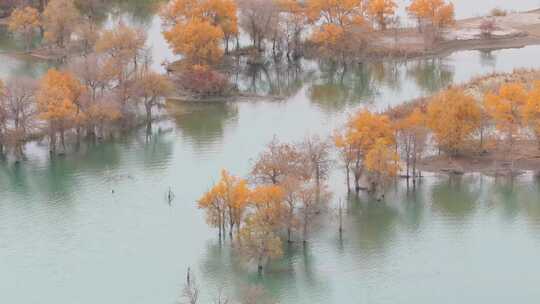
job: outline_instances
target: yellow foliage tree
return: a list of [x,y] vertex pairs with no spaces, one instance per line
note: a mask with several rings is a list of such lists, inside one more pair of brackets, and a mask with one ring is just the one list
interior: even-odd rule
[[69,40],[72,33],[80,21],[80,14],[73,1],[74,0],[50,0],[48,3],[43,13],[43,24],[45,31],[45,39],[50,42],[56,43],[59,47],[64,48],[66,40]]
[[241,251],[244,256],[251,260],[253,260],[257,263],[259,272],[262,272],[264,265],[270,260],[278,258],[283,255],[282,243],[280,238],[275,234],[273,227],[269,225],[261,214],[255,213],[247,218],[245,225],[240,229],[240,237]]
[[307,11],[311,21],[314,22],[320,21],[325,24],[334,24],[343,27],[354,25],[361,25],[365,23],[365,14],[366,8],[363,1],[355,0],[308,0],[306,3]]
[[221,179],[219,184],[228,214],[229,224],[229,232],[231,236],[235,227],[235,225],[239,231],[243,219],[244,213],[248,203],[251,193],[246,180],[231,175],[224,169],[221,174]]
[[511,83],[507,84],[503,84],[500,88],[498,94],[487,94],[485,97],[484,103],[486,111],[495,122],[498,130],[506,134],[511,149],[514,138],[518,133],[523,123],[522,118],[522,109],[528,101],[527,93],[523,85],[519,83]]
[[426,25],[430,26],[437,30],[455,24],[455,13],[453,3],[449,2],[447,4],[446,0],[413,0],[407,8],[407,11],[410,15],[418,20],[419,26]]
[[[195,55],[198,53],[204,54],[206,50],[188,52],[186,48],[186,44],[190,43],[197,43],[197,40],[202,39],[199,45],[200,48],[204,43],[208,43],[215,39],[219,40],[223,39],[225,47],[225,51],[228,52],[229,43],[232,38],[238,34],[238,28],[237,5],[234,0],[171,0],[162,10],[162,15],[166,23],[170,28],[164,32],[165,37],[174,50],[174,51],[191,59],[190,55]],[[211,54],[217,57],[210,61],[217,61],[221,57],[220,53],[215,51],[214,48],[220,50],[220,43],[213,43],[207,49],[213,49]],[[196,35],[184,40],[173,37],[180,33]],[[203,35],[202,31],[197,32],[193,30],[198,26],[205,26],[204,30],[211,29],[207,35]],[[206,58],[199,54],[198,58]]]
[[227,221],[229,222],[229,232],[232,236],[233,230],[235,226],[239,229],[248,200],[250,197],[250,191],[245,180],[239,178],[231,175],[226,170],[222,170],[220,181],[199,199],[198,204],[198,208],[206,210],[207,219],[208,223],[214,227],[218,228],[220,237],[225,234]]
[[[353,35],[353,33],[359,33],[359,27],[366,25],[366,8],[363,1],[353,0],[308,0],[306,3],[306,12],[309,19],[313,24],[317,25],[310,39],[319,47],[322,54],[332,58],[338,56],[340,60],[344,61],[346,54],[353,49],[358,47],[363,41],[362,35],[357,34]],[[352,31],[354,26],[357,31]]]
[[389,20],[389,19],[395,15],[397,6],[393,0],[369,0],[367,10],[368,15],[377,23],[380,29],[386,30]]
[[281,186],[271,185],[262,185],[264,186],[259,186],[252,190],[250,198],[250,202],[256,209],[261,221],[262,221],[276,231],[285,226],[284,220],[286,215],[285,196],[285,191]]
[[383,138],[379,138],[366,155],[365,164],[371,175],[371,180],[372,190],[376,191],[378,186],[384,188],[385,183],[388,179],[393,178],[398,174],[400,168],[399,165],[399,157],[392,144]]
[[432,98],[428,106],[427,117],[427,125],[432,131],[440,149],[445,150],[454,155],[460,151],[479,128],[481,123],[481,110],[474,98],[457,89],[450,89],[439,94]]
[[41,26],[40,15],[38,10],[32,7],[16,8],[10,15],[8,25],[8,29],[12,32],[19,34],[24,38],[26,50],[29,51],[32,43],[32,39],[36,31]]
[[312,42],[319,47],[319,53],[323,56],[327,57],[331,57],[337,55],[341,57],[345,56],[343,45],[346,44],[347,36],[345,30],[341,27],[335,24],[325,24],[315,29],[311,37]]
[[[355,191],[359,192],[360,188],[359,182],[363,172],[364,166],[364,160],[367,154],[379,139],[384,139],[389,143],[395,143],[395,132],[388,116],[375,114],[368,111],[360,111],[350,119],[344,132],[335,136],[335,143],[346,163],[346,167],[347,171],[352,171],[354,178]],[[349,172],[347,172],[347,183],[349,189]]]
[[37,94],[37,102],[39,117],[48,122],[51,151],[55,151],[56,145],[56,133],[60,133],[61,143],[65,150],[65,143],[64,134],[69,125],[77,119],[79,114],[78,107],[79,98],[84,90],[80,82],[70,73],[58,71],[54,69],[50,69],[41,80]]
[[219,61],[223,55],[223,51],[219,45],[224,36],[223,30],[207,21],[199,19],[192,19],[185,24],[179,23],[170,30],[164,33],[165,38],[172,47],[174,52],[182,55],[189,61],[194,64],[203,65],[215,63]]

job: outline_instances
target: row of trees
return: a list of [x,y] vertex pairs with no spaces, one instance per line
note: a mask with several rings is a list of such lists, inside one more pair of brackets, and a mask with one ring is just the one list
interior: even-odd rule
[[351,189],[351,178],[357,192],[362,189],[359,181],[366,174],[373,190],[378,186],[384,186],[385,181],[396,176],[402,168],[407,178],[412,177],[414,183],[419,173],[417,164],[424,154],[431,138],[439,151],[453,156],[485,149],[486,138],[489,132],[490,137],[508,148],[508,155],[512,156],[516,138],[533,136],[540,146],[540,82],[536,82],[528,90],[526,85],[521,83],[507,83],[502,85],[495,91],[485,94],[482,100],[478,100],[458,88],[450,88],[430,98],[425,105],[419,106],[404,114],[390,116],[363,111],[359,112],[351,117],[344,130],[334,136],[335,144],[338,149],[346,171],[348,189]]
[[20,1],[9,17],[8,26],[10,31],[22,37],[25,43],[26,50],[30,51],[33,40],[39,33],[48,45],[55,46],[63,50],[74,42],[79,49],[85,52],[92,50],[92,46],[97,40],[99,30],[96,10],[104,3],[100,0],[50,0],[37,3],[30,1]]
[[[83,133],[91,137],[102,137],[107,127],[116,126],[126,127],[131,124],[142,105],[149,128],[152,117],[152,109],[158,106],[163,97],[172,91],[173,87],[168,78],[151,70],[151,59],[146,48],[146,36],[143,31],[130,27],[121,22],[113,28],[96,32],[96,40],[91,51],[84,56],[71,59],[62,70],[51,69],[39,80],[15,77],[7,81],[0,91],[0,146],[12,147],[19,160],[23,155],[23,144],[32,135],[43,133],[48,134],[51,152],[56,150],[58,137],[63,148],[65,148],[65,132],[75,130],[78,140]],[[52,0],[50,6],[57,0]]]
[[291,243],[296,233],[300,234],[304,244],[309,238],[309,233],[316,217],[324,207],[330,196],[326,186],[330,165],[330,144],[315,137],[294,145],[281,143],[274,139],[255,162],[248,180],[230,175],[226,170],[222,171],[220,181],[198,200],[198,206],[206,212],[208,224],[218,229],[220,237],[225,235],[227,230],[232,239],[236,235],[236,243],[239,249],[247,258],[256,262],[260,272],[268,260],[282,256],[282,237]]
[[[254,49],[260,52],[266,49],[265,44],[271,46],[272,53],[278,57],[284,55],[289,59],[299,58],[303,53],[304,38],[309,27],[314,28],[308,40],[318,46],[322,54],[345,56],[347,52],[357,51],[365,46],[365,33],[375,29],[386,30],[389,24],[396,23],[396,3],[392,0],[311,0],[305,1],[291,0],[219,0],[172,0],[161,9],[165,28],[164,35],[174,51],[195,64],[214,64],[219,61],[223,53],[229,53],[230,44],[234,39],[239,46],[239,28],[249,35]],[[421,29],[440,29],[452,24],[454,20],[454,9],[452,4],[442,0],[414,0],[407,9],[408,13],[416,19]]]

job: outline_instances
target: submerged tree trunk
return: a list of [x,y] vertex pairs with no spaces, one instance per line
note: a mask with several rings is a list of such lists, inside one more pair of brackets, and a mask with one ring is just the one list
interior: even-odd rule
[[56,133],[51,127],[51,129],[49,132],[49,150],[51,154],[55,154],[56,152]]

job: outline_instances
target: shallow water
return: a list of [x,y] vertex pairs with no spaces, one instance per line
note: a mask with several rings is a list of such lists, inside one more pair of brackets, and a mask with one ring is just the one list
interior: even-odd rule
[[[536,303],[540,298],[537,256],[540,252],[540,181],[530,176],[522,176],[512,184],[477,175],[454,178],[430,175],[412,192],[401,182],[391,189],[384,203],[371,201],[365,197],[346,199],[341,171],[336,169],[329,180],[335,203],[340,199],[347,201],[344,235],[339,239],[334,211],[330,210],[314,233],[307,248],[297,245],[287,248],[285,257],[271,264],[263,277],[237,259],[229,244],[219,245],[216,231],[209,229],[194,202],[218,177],[220,168],[226,168],[235,174],[245,175],[255,157],[274,136],[284,141],[300,140],[307,134],[327,135],[340,126],[347,114],[362,106],[378,109],[433,92],[449,84],[463,82],[483,73],[540,66],[537,56],[540,46],[490,52],[460,52],[446,57],[400,63],[368,64],[351,68],[342,76],[342,70],[306,62],[300,71],[272,67],[266,72],[244,73],[238,76],[244,89],[261,92],[278,92],[290,97],[283,101],[256,101],[222,104],[196,104],[168,105],[170,119],[155,125],[152,138],[146,138],[143,130],[134,132],[122,139],[84,147],[52,162],[44,152],[46,143],[34,143],[27,147],[28,160],[20,165],[0,162],[0,303],[35,303],[130,303],[135,304],[174,303],[180,296],[187,266],[193,269],[202,288],[203,303],[209,303],[221,288],[234,297],[246,284],[262,284],[279,303],[484,303],[505,303],[516,299],[524,303]],[[8,57],[0,66],[2,75],[12,74],[23,65]],[[151,41],[160,41],[154,19],[138,16],[139,23],[150,25]],[[165,197],[170,186],[176,197],[170,207]],[[168,58],[167,51],[154,46],[155,57]]]

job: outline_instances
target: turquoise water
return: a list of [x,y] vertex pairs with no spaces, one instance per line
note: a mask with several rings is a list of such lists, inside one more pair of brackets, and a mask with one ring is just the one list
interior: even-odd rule
[[[247,285],[263,285],[270,296],[282,303],[506,303],[515,299],[522,303],[536,303],[540,298],[537,256],[540,252],[540,180],[527,174],[511,183],[479,175],[452,178],[435,175],[427,175],[414,192],[401,182],[391,188],[385,202],[373,202],[368,197],[346,198],[342,171],[337,166],[330,177],[330,187],[334,194],[332,202],[347,201],[344,235],[340,238],[333,207],[323,216],[306,249],[299,245],[287,246],[285,258],[271,264],[263,277],[237,258],[228,242],[220,245],[216,232],[206,225],[203,213],[196,209],[195,200],[217,180],[221,168],[226,168],[235,174],[245,176],[254,159],[274,136],[284,141],[297,141],[309,134],[327,135],[340,126],[348,114],[362,106],[379,109],[434,92],[447,85],[466,81],[484,73],[540,66],[537,56],[540,47],[533,46],[520,49],[494,51],[490,53],[460,52],[447,57],[396,63],[368,64],[351,67],[342,78],[341,69],[306,62],[299,72],[270,66],[267,72],[242,73],[239,77],[245,89],[263,92],[278,92],[287,97],[282,101],[250,101],[220,104],[171,104],[166,108],[170,118],[156,124],[150,138],[141,130],[101,144],[86,145],[62,158],[51,160],[47,157],[46,142],[30,144],[26,149],[28,160],[18,165],[5,161],[0,163],[0,303],[46,303],[67,304],[122,303],[139,304],[176,303],[181,293],[187,268],[192,268],[200,283],[203,303],[210,303],[221,288],[233,298]],[[4,57],[0,71],[4,75],[40,73],[35,64]],[[157,33],[155,19],[139,16],[139,21]],[[164,59],[170,55],[156,42],[154,53]],[[170,207],[165,197],[170,186],[176,196]],[[159,37],[152,34],[151,41],[159,41]]]

